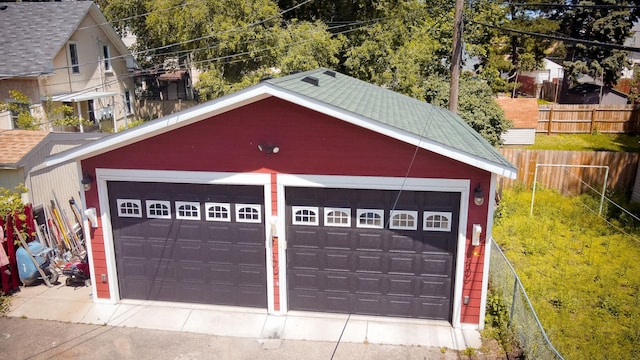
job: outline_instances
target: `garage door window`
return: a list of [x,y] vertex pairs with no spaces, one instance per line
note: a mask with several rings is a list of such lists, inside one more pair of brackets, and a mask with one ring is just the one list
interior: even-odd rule
[[170,208],[170,201],[148,200],[146,202],[147,218],[152,218],[171,219]]
[[423,229],[426,231],[451,231],[451,224],[452,212],[424,212],[424,225]]
[[131,199],[117,199],[118,215],[120,217],[133,217],[140,218],[142,217],[141,208],[141,200]]
[[206,213],[206,221],[215,221],[230,222],[230,203],[205,203]]
[[405,230],[417,230],[417,211],[391,210],[391,220],[389,226],[390,229]]
[[176,218],[186,220],[200,220],[200,204],[197,202],[179,202],[177,200],[175,204],[176,208]]
[[293,206],[292,209],[293,215],[293,219],[292,223],[295,225],[309,225],[316,226],[319,224],[318,215],[319,209],[316,207],[305,207]]
[[358,220],[357,227],[362,228],[376,228],[380,229],[384,228],[384,210],[374,209],[357,209],[357,216]]
[[325,226],[344,227],[351,227],[351,209],[347,208],[324,208],[324,218]]
[[262,222],[261,221],[261,205],[241,204],[236,204],[236,222],[258,223]]

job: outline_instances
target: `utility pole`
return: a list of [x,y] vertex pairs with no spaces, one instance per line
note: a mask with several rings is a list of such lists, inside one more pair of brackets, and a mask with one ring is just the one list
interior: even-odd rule
[[451,76],[449,100],[449,110],[457,114],[458,100],[458,95],[460,71],[462,51],[462,39],[463,17],[462,15],[463,11],[464,0],[456,0],[455,11],[452,57],[451,64]]

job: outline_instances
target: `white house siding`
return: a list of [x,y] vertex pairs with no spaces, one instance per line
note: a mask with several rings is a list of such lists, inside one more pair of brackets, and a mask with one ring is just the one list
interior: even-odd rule
[[506,133],[502,135],[502,138],[504,145],[530,145],[534,143],[535,139],[535,129],[531,128],[532,129],[509,129]]

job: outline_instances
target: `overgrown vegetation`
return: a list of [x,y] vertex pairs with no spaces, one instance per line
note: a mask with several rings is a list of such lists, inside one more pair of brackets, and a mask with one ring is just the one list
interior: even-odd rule
[[504,191],[496,217],[494,237],[514,266],[552,343],[566,359],[640,359],[640,263],[637,259],[640,255],[640,237],[635,222],[620,218],[620,210],[611,204],[607,205],[606,220],[596,215],[600,200],[586,194],[569,198],[549,190],[541,190],[536,192],[533,216],[529,216],[531,192],[523,189]]
[[640,152],[640,135],[620,134],[609,134],[595,133],[593,134],[564,134],[552,135],[540,134],[536,135],[534,144],[527,147],[527,149],[536,150],[559,150],[582,151],[601,151],[624,152]]

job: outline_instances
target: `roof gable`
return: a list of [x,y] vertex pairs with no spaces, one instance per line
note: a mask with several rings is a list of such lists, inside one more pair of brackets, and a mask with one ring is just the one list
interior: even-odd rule
[[264,81],[252,87],[156,120],[50,158],[46,165],[51,165],[72,159],[84,159],[190,124],[268,97],[274,96],[411,144],[484,170],[509,177],[515,177],[516,169],[493,147],[458,116],[449,111],[429,104],[324,68]]
[[121,53],[128,54],[126,48],[94,3],[90,1],[66,1],[62,2],[30,2],[4,3],[0,12],[0,46],[0,76],[9,76],[30,77],[53,72],[53,59],[65,46],[70,37],[75,33],[83,20],[90,14]]

